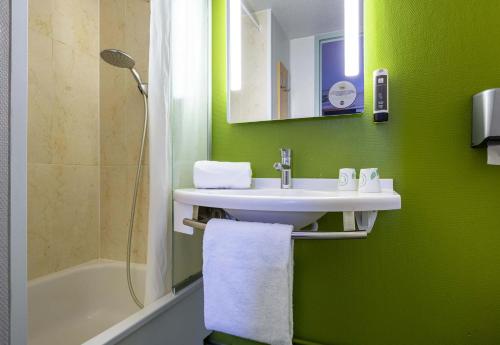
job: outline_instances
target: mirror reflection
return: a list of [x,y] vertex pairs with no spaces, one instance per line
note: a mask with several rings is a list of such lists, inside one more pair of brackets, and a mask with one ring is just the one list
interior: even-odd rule
[[228,0],[227,19],[228,51],[228,122],[234,123],[264,121],[353,114],[363,112],[364,100],[363,56],[362,0]]

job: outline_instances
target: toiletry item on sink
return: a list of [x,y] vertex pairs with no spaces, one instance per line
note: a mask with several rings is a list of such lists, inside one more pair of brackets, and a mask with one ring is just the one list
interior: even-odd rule
[[228,162],[206,161],[198,161],[194,163],[193,174],[193,180],[195,188],[215,188],[238,189],[245,189],[251,187],[252,177],[252,172],[250,162]]
[[358,191],[368,193],[376,193],[381,192],[381,188],[380,183],[378,169],[376,168],[370,168],[366,169],[361,169],[360,172],[359,184]]
[[353,191],[357,190],[356,171],[355,169],[351,168],[343,168],[339,170],[338,189],[338,190],[343,191]]
[[222,219],[210,219],[205,230],[203,244],[204,310],[206,328],[273,345],[292,345],[293,327],[292,304],[293,271],[292,226],[288,225],[245,222]]

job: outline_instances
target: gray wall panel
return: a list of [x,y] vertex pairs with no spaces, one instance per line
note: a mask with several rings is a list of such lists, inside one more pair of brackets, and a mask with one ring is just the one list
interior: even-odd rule
[[10,80],[9,76],[10,44],[10,0],[0,0],[0,344],[4,345],[9,343],[9,306],[9,244],[9,154],[9,126]]

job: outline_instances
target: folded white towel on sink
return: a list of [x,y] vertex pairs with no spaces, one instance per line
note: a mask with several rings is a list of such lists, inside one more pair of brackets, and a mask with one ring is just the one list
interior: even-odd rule
[[291,345],[293,332],[292,294],[293,282],[293,251],[291,235],[293,227],[289,225],[256,223],[217,219],[213,219],[208,222],[205,232],[203,244],[204,310],[206,328],[273,345]]
[[228,162],[206,161],[197,161],[194,165],[193,172],[194,188],[215,188],[238,189],[245,189],[251,187],[252,177],[252,172],[250,162]]

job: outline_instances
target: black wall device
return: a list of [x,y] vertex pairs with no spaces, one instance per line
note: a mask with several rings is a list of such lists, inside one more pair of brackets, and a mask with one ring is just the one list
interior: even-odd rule
[[380,123],[388,121],[389,117],[389,77],[387,69],[379,69],[374,71],[373,76],[374,104],[373,102],[374,110],[374,122]]

